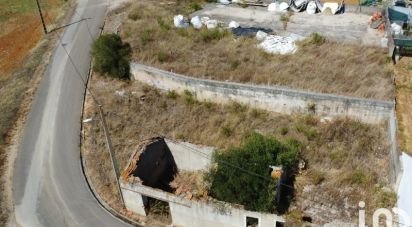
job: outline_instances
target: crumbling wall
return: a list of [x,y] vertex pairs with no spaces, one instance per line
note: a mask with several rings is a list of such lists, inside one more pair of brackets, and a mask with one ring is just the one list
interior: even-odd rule
[[178,168],[180,170],[190,171],[207,170],[211,163],[212,154],[214,150],[214,147],[200,146],[184,142],[177,142],[172,140],[164,139],[171,152]]
[[154,138],[143,142],[139,145],[129,161],[129,165],[125,169],[120,180],[121,190],[125,203],[126,208],[134,213],[146,216],[145,204],[145,200],[149,197],[163,201],[170,203],[169,204],[173,225],[178,226],[224,226],[231,227],[246,226],[246,216],[259,219],[260,227],[274,227],[277,222],[285,222],[282,217],[272,214],[266,214],[248,211],[234,207],[228,203],[220,202],[202,201],[176,195],[167,191],[151,186],[152,185],[157,186],[160,179],[162,179],[163,172],[168,170],[168,162],[172,161],[177,168],[181,170],[192,171],[206,170],[210,167],[213,148],[211,147],[199,146],[184,142],[180,142],[159,138]]
[[163,138],[154,138],[152,142],[146,145],[140,153],[135,168],[131,173],[131,176],[137,177],[141,180],[143,184],[151,187],[158,188],[168,191],[170,188],[169,184],[173,179],[178,170],[172,154],[168,147]]
[[172,220],[172,225],[177,226],[194,226],[201,227],[220,226],[233,227],[246,226],[246,216],[251,217],[258,218],[259,220],[260,227],[275,227],[277,222],[282,223],[286,222],[282,217],[272,214],[254,212],[236,208],[229,204],[221,202],[211,203],[212,202],[207,203],[198,201],[193,201],[183,198],[181,198],[173,194],[149,187],[136,183],[129,183],[121,182],[121,189],[125,200],[126,208],[134,212],[142,215],[146,215],[137,202],[132,207],[128,201],[140,201],[142,196],[148,196],[169,203]]
[[215,102],[226,103],[233,101],[259,108],[280,113],[312,113],[319,116],[334,117],[349,117],[353,119],[358,119],[367,123],[377,123],[388,119],[391,111],[394,107],[393,102],[366,99],[334,95],[309,92],[278,87],[269,87],[217,81],[193,78],[184,76],[147,66],[135,63],[131,63],[131,71],[134,79],[164,90],[172,90],[181,91],[188,90],[193,92],[199,100],[207,100]]

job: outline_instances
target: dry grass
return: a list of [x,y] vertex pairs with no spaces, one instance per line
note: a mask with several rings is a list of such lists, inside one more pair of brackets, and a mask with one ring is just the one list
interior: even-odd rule
[[[388,150],[382,125],[369,125],[346,119],[341,119],[328,123],[321,123],[316,117],[296,115],[292,116],[280,115],[246,107],[236,103],[222,105],[197,101],[194,94],[187,92],[180,94],[173,92],[163,93],[151,87],[145,86],[137,82],[122,82],[95,76],[91,82],[91,88],[99,98],[103,105],[117,158],[121,167],[125,167],[130,156],[139,142],[147,138],[160,135],[179,140],[185,140],[192,143],[212,146],[222,149],[240,145],[248,134],[253,131],[274,136],[282,141],[294,137],[304,144],[301,154],[308,167],[296,180],[296,199],[292,204],[304,212],[316,207],[312,201],[316,201],[339,211],[337,217],[351,221],[357,214],[357,203],[362,199],[372,208],[382,204],[387,197],[376,196],[377,192],[381,193],[383,189],[379,185],[386,185],[388,173]],[[105,146],[103,132],[96,107],[88,96],[85,118],[93,117],[94,121],[85,125],[84,156],[88,162],[92,180],[102,197],[116,206],[116,188],[114,187],[108,153]],[[314,220],[323,221],[335,218],[333,209],[326,209],[320,213],[313,214]],[[395,200],[391,200],[387,205],[391,206]],[[120,90],[121,96],[115,92]]]
[[412,101],[411,97],[412,91],[412,81],[411,77],[412,69],[412,60],[409,58],[403,58],[395,68],[396,88],[397,86],[396,97],[397,108],[398,128],[398,139],[402,150],[411,153],[412,151]]
[[121,29],[121,35],[124,40],[130,43],[133,49],[133,60],[167,70],[196,77],[219,80],[268,85],[278,85],[319,92],[340,94],[359,97],[392,100],[394,97],[393,74],[390,62],[386,56],[384,49],[337,43],[329,41],[319,44],[301,45],[299,51],[293,55],[269,55],[256,47],[257,41],[251,38],[234,39],[231,34],[223,35],[213,35],[213,39],[204,38],[217,31],[203,30],[199,31],[192,28],[184,29],[178,29],[173,27],[173,16],[177,13],[189,14],[191,10],[185,7],[190,0],[177,1],[177,4],[167,4],[163,1],[154,1],[142,0],[134,4],[129,13],[129,19],[123,22]]

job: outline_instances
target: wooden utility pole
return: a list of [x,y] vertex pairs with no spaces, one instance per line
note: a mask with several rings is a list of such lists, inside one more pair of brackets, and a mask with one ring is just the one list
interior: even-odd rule
[[36,0],[37,5],[41,20],[43,27],[44,33],[46,34],[48,33],[47,30],[43,16],[40,5],[39,0]]
[[109,133],[106,123],[103,111],[101,105],[98,105],[100,117],[102,122],[103,128],[105,135],[106,141],[108,148],[111,160],[112,166],[114,170],[117,187],[121,202],[124,207],[124,201],[120,186],[119,180],[120,176],[120,173],[116,158],[114,153],[112,144]]

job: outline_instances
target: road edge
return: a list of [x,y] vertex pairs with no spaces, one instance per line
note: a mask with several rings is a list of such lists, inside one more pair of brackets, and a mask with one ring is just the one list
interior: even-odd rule
[[[80,145],[79,143],[80,151],[80,159],[81,171],[84,177],[86,184],[89,189],[89,191],[97,202],[99,206],[111,215],[116,218],[128,224],[135,226],[144,226],[140,223],[138,223],[131,219],[121,214],[111,207],[102,199],[97,191],[94,186],[87,172],[87,162],[83,155],[84,133],[84,128],[83,121],[85,109],[86,99],[89,92],[88,91],[89,81],[92,75],[92,69],[93,67],[92,58],[89,65],[89,70],[87,75],[83,100],[82,103],[82,109],[80,121]],[[102,34],[105,23],[105,20],[104,20],[99,36]]]

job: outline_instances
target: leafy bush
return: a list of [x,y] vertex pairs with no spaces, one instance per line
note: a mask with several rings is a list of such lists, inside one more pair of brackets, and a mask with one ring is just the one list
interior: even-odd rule
[[274,212],[276,207],[275,201],[277,181],[270,177],[270,170],[269,166],[275,166],[282,165],[285,171],[292,172],[295,170],[298,162],[298,153],[300,149],[299,143],[294,140],[290,140],[284,145],[272,137],[253,133],[247,138],[245,143],[240,147],[230,149],[224,152],[215,152],[213,160],[216,166],[206,175],[206,179],[210,184],[210,193],[216,199],[238,204],[244,205],[246,209],[250,210],[266,212]]
[[93,44],[92,50],[92,54],[94,62],[93,69],[96,72],[108,75],[109,76],[124,79],[128,79],[130,72],[129,58],[131,51],[130,45],[127,43],[123,43],[119,35],[113,34],[109,34],[100,36]]

